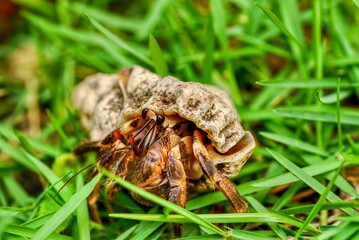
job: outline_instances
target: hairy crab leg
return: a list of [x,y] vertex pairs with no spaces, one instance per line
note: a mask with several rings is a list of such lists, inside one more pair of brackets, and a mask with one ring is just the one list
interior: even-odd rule
[[[187,191],[186,180],[186,175],[183,164],[181,161],[180,145],[178,144],[170,150],[168,154],[168,160],[166,166],[166,170],[169,183],[170,187],[167,198],[169,201],[178,205],[184,209],[186,205]],[[180,223],[173,223],[174,231],[176,237],[181,237],[183,225]]]
[[[97,202],[100,196],[100,190],[102,183],[101,181],[97,183],[94,189],[91,193],[87,200],[88,203],[91,216],[96,223],[102,224],[102,220],[101,219],[98,212]],[[96,168],[89,177],[89,179],[91,179],[96,175],[98,174],[98,170]]]
[[147,189],[151,189],[163,184],[163,170],[165,170],[165,166],[168,156],[167,154],[173,146],[175,146],[180,139],[180,138],[172,129],[168,128],[161,134],[161,137],[149,147],[145,154],[139,161],[142,175],[136,181],[136,185],[142,188]]
[[[134,141],[130,134],[139,129],[148,122],[143,119],[137,118],[122,124],[120,128],[116,129],[106,136],[103,140],[99,141],[85,143],[78,146],[72,151],[77,155],[81,155],[88,152],[93,151],[97,151],[103,154],[93,163],[85,167],[84,170],[96,163],[108,169],[110,165],[114,160],[118,160],[116,157],[117,154],[121,154],[119,163],[133,149]],[[101,219],[98,213],[97,202],[99,198],[99,193],[101,186],[101,180],[95,187],[93,191],[88,198],[88,202],[92,218],[97,222],[101,224]],[[88,178],[91,179],[98,174],[98,170],[96,168]],[[116,144],[115,142],[119,140],[122,143]],[[130,136],[128,140],[124,136],[126,135]]]
[[240,195],[233,184],[229,180],[229,179],[219,173],[213,163],[209,159],[207,150],[203,144],[203,135],[196,129],[194,133],[193,144],[193,148],[195,157],[197,158],[201,166],[203,171],[207,178],[208,178],[215,184],[216,188],[220,190],[226,197],[231,203],[235,211],[240,213],[247,212],[248,206],[246,202]]
[[[111,172],[116,176],[122,178],[124,178],[126,173],[128,172],[128,164],[135,159],[135,155],[133,151],[130,151],[116,159],[116,163],[114,165]],[[119,190],[119,186],[118,185],[114,180],[110,179],[106,185],[105,190],[106,194],[110,199],[114,199],[115,193]]]

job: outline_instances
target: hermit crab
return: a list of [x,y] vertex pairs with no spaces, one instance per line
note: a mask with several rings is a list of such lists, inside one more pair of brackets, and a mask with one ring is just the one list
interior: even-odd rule
[[[220,90],[215,87],[192,82],[183,82],[171,76],[162,78],[155,74],[139,66],[124,69],[115,75],[97,74],[89,77],[79,84],[74,91],[74,105],[80,112],[83,125],[89,131],[90,141],[81,145],[74,150],[78,154],[95,151],[100,155],[97,164],[109,170],[114,174],[146,190],[185,208],[188,193],[218,189],[224,194],[236,212],[247,212],[247,205],[228,178],[237,174],[252,152],[255,146],[254,140],[250,132],[244,131],[239,121],[239,116],[225,92]],[[106,193],[111,197],[118,191],[118,187],[112,180],[108,180],[105,187]],[[101,185],[99,184],[89,198],[90,206],[95,207]],[[133,193],[132,197],[141,204],[150,205],[149,201]],[[99,172],[95,168],[92,177]]]

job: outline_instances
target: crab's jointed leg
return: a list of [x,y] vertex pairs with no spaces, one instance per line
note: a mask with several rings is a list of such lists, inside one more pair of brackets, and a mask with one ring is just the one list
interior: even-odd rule
[[233,184],[229,180],[228,178],[219,173],[213,163],[209,159],[207,150],[202,142],[203,138],[202,134],[196,129],[194,133],[193,144],[193,149],[195,157],[197,158],[202,168],[203,172],[206,176],[208,178],[215,184],[216,188],[220,190],[226,197],[231,203],[235,211],[240,213],[247,212],[248,206],[244,199],[240,195]]
[[[169,190],[167,198],[169,201],[185,209],[187,198],[186,173],[181,159],[180,145],[184,145],[183,139],[181,139],[178,144],[170,150],[168,154],[168,158],[166,166],[166,170],[169,183]],[[180,223],[173,223],[174,232],[176,237],[180,237],[182,235],[182,231],[183,225]]]
[[[102,167],[109,169],[113,161],[120,159],[132,152],[131,147],[132,149],[134,144],[134,140],[130,134],[137,130],[143,125],[145,121],[144,119],[137,118],[122,124],[120,128],[116,129],[106,136],[103,140],[84,143],[80,145],[73,150],[74,154],[81,155],[93,151],[97,151],[100,155],[96,162]],[[101,181],[95,186],[95,188],[88,199],[88,203],[90,208],[91,215],[96,222],[101,223],[101,219],[98,213],[97,204],[96,204],[99,197],[99,192],[102,184]],[[98,174],[98,170],[96,168],[88,178],[91,179]],[[119,161],[117,165],[119,165],[121,161]],[[119,140],[118,144],[115,143]],[[123,136],[129,136],[126,138]]]
[[178,205],[184,208],[186,204],[187,189],[186,188],[186,175],[183,164],[181,161],[181,154],[179,149],[179,145],[177,145],[171,149],[168,155],[168,159],[166,167],[167,175],[170,187],[168,195],[168,199],[169,201]]
[[87,202],[88,202],[90,213],[92,218],[96,223],[101,224],[102,224],[102,220],[101,219],[98,211],[97,202],[100,196],[100,190],[102,183],[100,182],[98,183],[97,183],[94,189],[88,198]]

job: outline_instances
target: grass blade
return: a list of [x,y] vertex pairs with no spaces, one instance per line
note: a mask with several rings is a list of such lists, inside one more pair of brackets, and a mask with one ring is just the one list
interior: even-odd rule
[[297,44],[300,48],[304,48],[303,47],[295,37],[291,33],[280,20],[274,13],[264,6],[262,4],[256,3],[256,4],[270,19],[281,31],[284,34],[291,40]]
[[335,174],[332,178],[317,202],[312,209],[308,215],[305,221],[296,234],[294,239],[298,239],[305,228],[316,216],[324,203],[325,200],[328,194],[331,190],[334,184],[334,183],[342,169],[343,165],[343,163],[337,170]]
[[152,61],[146,56],[140,53],[140,52],[129,45],[124,41],[112,33],[97,21],[94,19],[90,17],[88,19],[93,26],[102,33],[110,40],[114,43],[121,49],[122,49],[130,53],[135,57],[140,60],[149,65],[152,66]]
[[[300,89],[323,88],[337,88],[337,80],[335,79],[322,79],[320,80],[316,79],[300,80],[302,79],[295,80],[291,80],[280,79],[276,80],[263,80],[255,83],[262,86],[270,87],[283,88],[296,88]],[[359,84],[355,83],[351,83],[347,81],[342,81],[340,87],[343,88],[348,88],[359,87]]]
[[90,16],[105,25],[108,26],[114,27],[128,31],[134,32],[135,33],[139,31],[139,27],[142,21],[134,18],[128,19],[104,10],[99,8],[78,2],[73,2],[72,6],[70,10],[71,10],[80,15],[86,15]]
[[42,226],[51,219],[51,218],[54,214],[54,212],[53,212],[46,214],[31,220],[22,224],[22,226],[32,228],[38,228]]
[[[141,226],[137,227],[139,228],[135,230],[138,232],[132,236],[131,235],[131,240],[137,240],[148,239],[150,235],[156,231],[163,223],[161,222],[146,222],[144,221],[140,223]],[[140,229],[139,231],[136,230]]]
[[325,151],[317,147],[316,146],[297,139],[285,136],[278,134],[267,132],[260,132],[260,136],[261,135],[267,138],[281,143],[295,148],[299,149],[316,154],[324,157],[328,156],[328,153]]
[[[25,155],[30,163],[34,165],[37,170],[36,172],[38,172],[44,175],[44,176],[50,183],[51,184],[55,184],[59,182],[59,179],[53,171],[46,165],[40,161],[35,157],[31,155],[23,150],[22,151]],[[59,195],[65,200],[69,200],[72,195],[71,191],[65,186],[59,193]],[[54,188],[58,190],[60,187],[61,186],[57,186]]]
[[214,56],[214,52],[215,40],[213,25],[211,14],[208,14],[207,26],[206,31],[207,38],[205,51],[205,55],[203,61],[203,77],[202,82],[212,83],[212,72],[214,64],[213,60]]
[[132,226],[132,227],[128,229],[116,238],[115,240],[124,240],[128,238],[134,231],[138,226],[139,225],[136,225]]
[[[290,173],[286,173],[278,176],[251,181],[238,186],[237,189],[242,195],[245,195],[253,193],[269,188],[299,181],[299,180],[294,174]],[[207,206],[211,204],[217,203],[226,200],[222,193],[218,192],[214,192],[198,197],[187,202],[187,209],[192,210]],[[340,166],[340,162],[331,160],[328,160],[305,167],[302,170],[310,176],[314,176],[322,174],[336,169]]]
[[336,103],[338,100],[340,101],[345,99],[349,97],[352,93],[352,91],[351,90],[347,90],[345,91],[340,91],[338,97],[338,92],[331,93],[327,95],[321,96],[320,96],[319,92],[317,95],[318,99],[321,103],[328,104]]
[[[280,115],[285,117],[301,119],[313,121],[319,121],[326,122],[337,123],[337,109],[332,107],[320,106],[298,106],[294,107],[286,107],[274,109],[274,112]],[[342,124],[352,125],[359,126],[359,111],[349,108],[341,107],[341,115],[340,119]]]
[[67,136],[63,129],[62,128],[61,124],[57,119],[52,113],[50,110],[48,110],[46,111],[50,119],[50,120],[54,127],[57,131],[61,138],[63,145],[66,149],[72,149],[73,145],[71,141]]
[[232,63],[230,60],[229,55],[228,38],[226,22],[226,14],[224,6],[225,3],[219,0],[210,0],[211,9],[211,13],[213,18],[213,28],[216,35],[222,48],[224,61],[226,66],[226,70],[228,74],[228,82],[230,89],[231,87],[232,96],[234,103],[238,106],[242,105],[242,100],[238,85],[235,76]]
[[[82,201],[77,210],[77,217],[78,235],[78,239],[82,239],[84,240],[91,239],[90,232],[90,222],[87,201]],[[83,175],[79,174],[76,178],[76,187],[80,192],[82,187],[83,189],[84,183]]]
[[47,223],[36,232],[32,239],[35,240],[40,240],[45,239],[64,221],[82,204],[91,193],[101,178],[101,174],[99,174],[95,177],[80,190],[71,197],[68,202],[65,203],[60,210],[55,213]]
[[[22,226],[14,225],[8,225],[5,230],[5,232],[16,235],[28,238],[34,239],[33,237],[35,234],[37,230],[32,228]],[[46,239],[53,240],[65,240],[74,239],[71,237],[55,233],[52,233],[48,235]]]
[[136,31],[137,35],[140,39],[147,38],[147,37],[151,32],[156,25],[162,18],[166,9],[172,1],[168,0],[158,0],[153,3],[151,8],[148,10],[148,14],[140,26],[140,31]]
[[[297,177],[301,180],[320,194],[322,195],[325,191],[326,188],[319,182],[308,174],[282,155],[278,153],[268,149],[266,150],[282,165],[286,168]],[[330,191],[327,196],[326,199],[330,201],[331,202],[342,202],[344,201],[332,192]],[[343,211],[350,215],[355,215],[356,211],[350,208],[344,208]]]
[[[322,205],[320,210],[331,210],[339,208],[358,208],[359,206],[359,202],[342,202],[338,203],[330,203],[324,204]],[[309,205],[293,207],[281,210],[282,213],[291,214],[302,214],[307,213],[311,211],[315,205],[316,204],[311,204]],[[356,216],[355,214],[354,217]]]
[[23,153],[23,152],[18,149],[7,142],[0,136],[0,148],[2,151],[3,152],[7,154],[21,164],[32,171],[36,172],[38,171],[35,166],[31,164]]
[[[303,222],[297,219],[290,216],[285,215],[278,212],[269,212],[267,213],[238,213],[216,214],[197,214],[199,218],[200,218],[212,223],[246,223],[250,222],[257,223],[286,223],[291,224],[298,227],[302,226]],[[148,221],[165,222],[174,223],[178,222],[185,223],[190,223],[193,221],[182,215],[178,215],[172,214],[168,215],[162,214],[138,214],[114,213],[109,215],[110,217],[127,219],[144,221]],[[307,226],[306,230],[313,232],[319,232],[316,228],[312,226]]]
[[270,237],[268,236],[263,234],[251,231],[246,231],[237,229],[233,229],[231,232],[231,236],[238,238],[236,239],[247,240],[260,240],[264,239],[269,240],[274,240],[278,238]]
[[161,76],[168,76],[168,68],[163,54],[159,45],[157,41],[153,36],[154,35],[150,34],[149,39],[149,48],[151,56],[153,63],[154,68],[156,69],[156,73]]
[[[182,215],[186,219],[191,222],[194,222],[207,229],[222,236],[226,236],[228,234],[223,231],[217,227],[207,221],[188,211],[180,207],[175,204],[165,200],[134,185],[122,179],[115,176],[111,173],[103,169],[101,171],[108,177],[115,181],[121,186],[157,204],[167,208],[174,212]],[[146,215],[141,216],[148,216],[148,214],[144,214]],[[132,215],[130,214],[124,214],[127,215]]]
[[[250,196],[245,199],[254,207],[257,212],[265,213],[269,213],[269,211],[258,201],[253,197]],[[280,228],[278,224],[274,223],[269,223],[268,221],[268,225],[278,236],[279,238],[284,240],[287,239],[286,235],[282,229]]]

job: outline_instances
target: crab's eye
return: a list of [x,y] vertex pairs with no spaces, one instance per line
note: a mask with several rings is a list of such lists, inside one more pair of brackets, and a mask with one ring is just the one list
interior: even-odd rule
[[149,110],[148,108],[144,108],[142,111],[142,118],[145,119],[146,119],[147,115],[147,114]]
[[157,115],[156,122],[157,125],[160,125],[164,122],[165,118],[163,115]]

